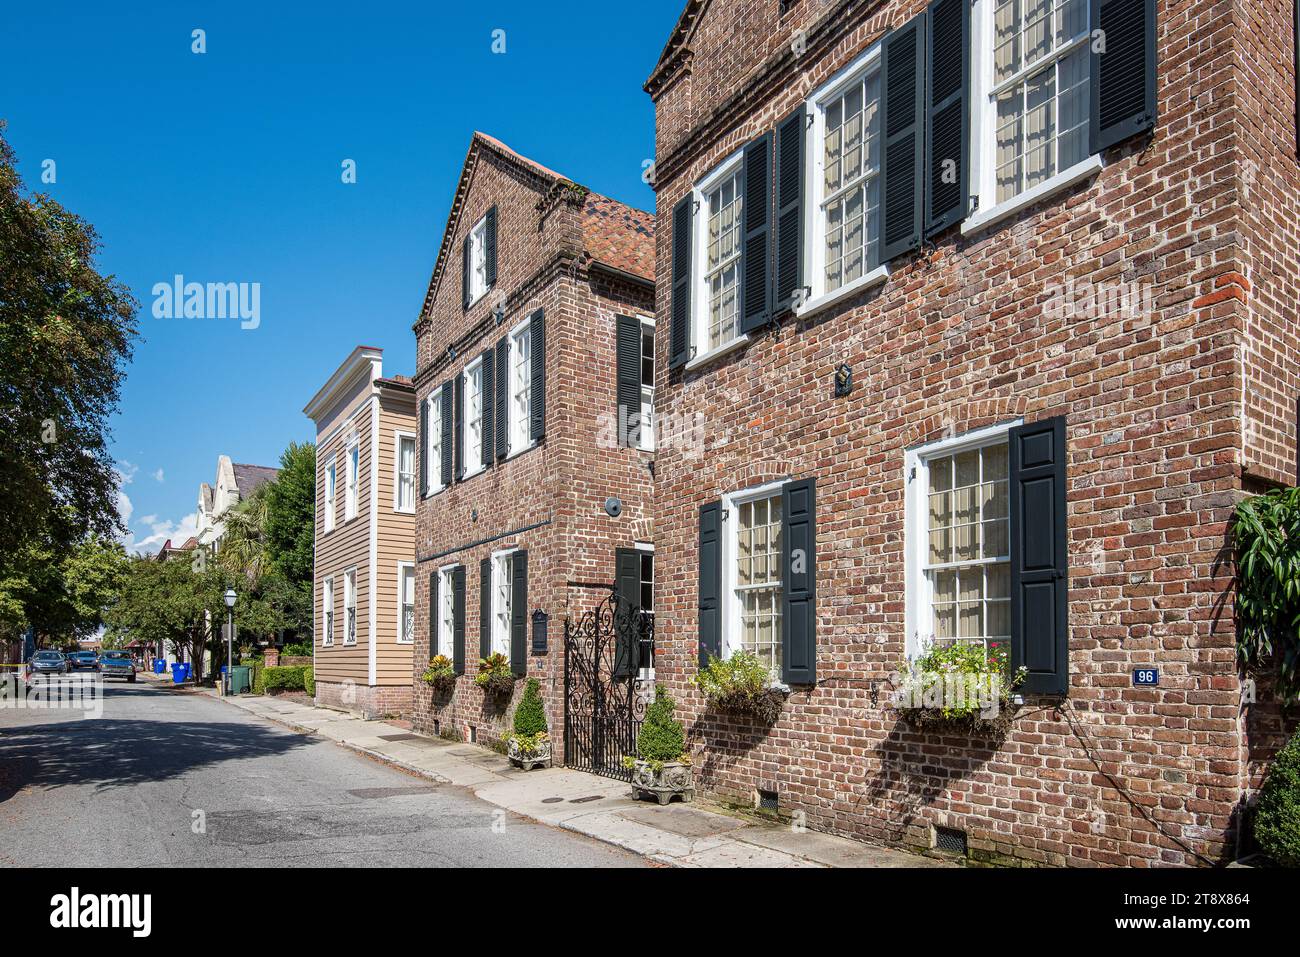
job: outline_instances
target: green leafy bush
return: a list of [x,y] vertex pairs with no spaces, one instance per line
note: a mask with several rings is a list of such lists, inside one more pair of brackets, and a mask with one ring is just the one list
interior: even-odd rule
[[267,693],[275,691],[294,690],[305,690],[306,672],[311,670],[309,666],[279,666],[262,668],[259,674],[263,692]]
[[313,653],[313,647],[310,641],[285,644],[282,649],[282,655],[290,657],[310,657]]
[[784,694],[773,686],[768,668],[753,653],[738,651],[727,658],[713,657],[705,668],[696,673],[695,683],[711,707],[720,711],[753,715],[766,722],[774,721],[784,705]]
[[303,676],[304,691],[310,696],[315,697],[315,688],[314,669],[310,666],[305,666]]
[[1263,851],[1278,864],[1288,867],[1300,867],[1300,732],[1296,732],[1286,746],[1275,756],[1261,792],[1254,820],[1254,834]]
[[894,693],[894,705],[915,724],[964,724],[976,728],[1006,730],[1014,711],[1012,700],[1015,690],[1024,679],[1027,670],[1022,667],[1013,676],[1010,671],[1008,645],[994,641],[985,646],[982,642],[953,642],[929,645],[917,658],[902,664],[902,684]]
[[685,736],[683,726],[674,717],[675,702],[662,686],[657,686],[655,700],[648,708],[637,739],[637,758],[655,765],[683,760],[685,752]]
[[480,659],[478,672],[474,680],[477,685],[490,695],[506,695],[512,692],[515,680],[508,658],[504,655],[499,653],[494,653],[486,658]]
[[447,656],[439,654],[435,656],[430,660],[428,668],[422,673],[421,680],[436,691],[445,691],[454,686],[456,679],[453,663]]
[[530,736],[548,730],[542,701],[539,691],[540,686],[537,678],[531,678],[527,682],[513,718],[513,729],[516,734]]
[[1236,609],[1238,658],[1243,667],[1254,672],[1276,671],[1278,693],[1287,700],[1300,696],[1300,487],[1273,491],[1244,500],[1237,506],[1231,530],[1236,548],[1237,579]]

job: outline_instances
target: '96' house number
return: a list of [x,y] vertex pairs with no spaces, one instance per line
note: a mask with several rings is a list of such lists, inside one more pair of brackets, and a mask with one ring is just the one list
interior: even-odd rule
[[1155,686],[1159,685],[1159,669],[1133,669],[1132,678],[1134,686]]

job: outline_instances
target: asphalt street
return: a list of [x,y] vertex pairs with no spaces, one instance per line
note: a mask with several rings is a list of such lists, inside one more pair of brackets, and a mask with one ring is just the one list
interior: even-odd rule
[[498,866],[611,867],[644,865],[635,855],[509,814],[457,787],[437,784],[396,771],[328,742],[278,728],[204,695],[182,693],[142,682],[107,684],[102,718],[83,717],[72,711],[0,707],[0,866],[234,866],[463,867]]

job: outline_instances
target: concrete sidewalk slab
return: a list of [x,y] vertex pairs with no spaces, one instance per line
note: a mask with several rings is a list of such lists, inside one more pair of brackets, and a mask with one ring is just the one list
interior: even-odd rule
[[706,803],[659,805],[635,800],[627,783],[561,767],[524,772],[512,766],[504,756],[477,746],[410,733],[389,722],[368,721],[352,715],[295,702],[247,696],[220,698],[227,704],[299,732],[318,735],[371,758],[434,782],[464,787],[485,802],[519,816],[590,837],[631,851],[659,863],[683,867],[942,867],[954,865],[898,850],[710,809]]

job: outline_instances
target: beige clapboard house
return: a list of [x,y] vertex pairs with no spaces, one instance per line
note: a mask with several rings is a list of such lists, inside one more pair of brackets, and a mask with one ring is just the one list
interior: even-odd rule
[[303,410],[316,424],[317,462],[314,583],[315,619],[314,662],[317,704],[372,716],[409,711],[411,703],[412,643],[414,615],[414,530],[417,487],[415,393],[407,377],[383,377],[381,349],[358,345]]

